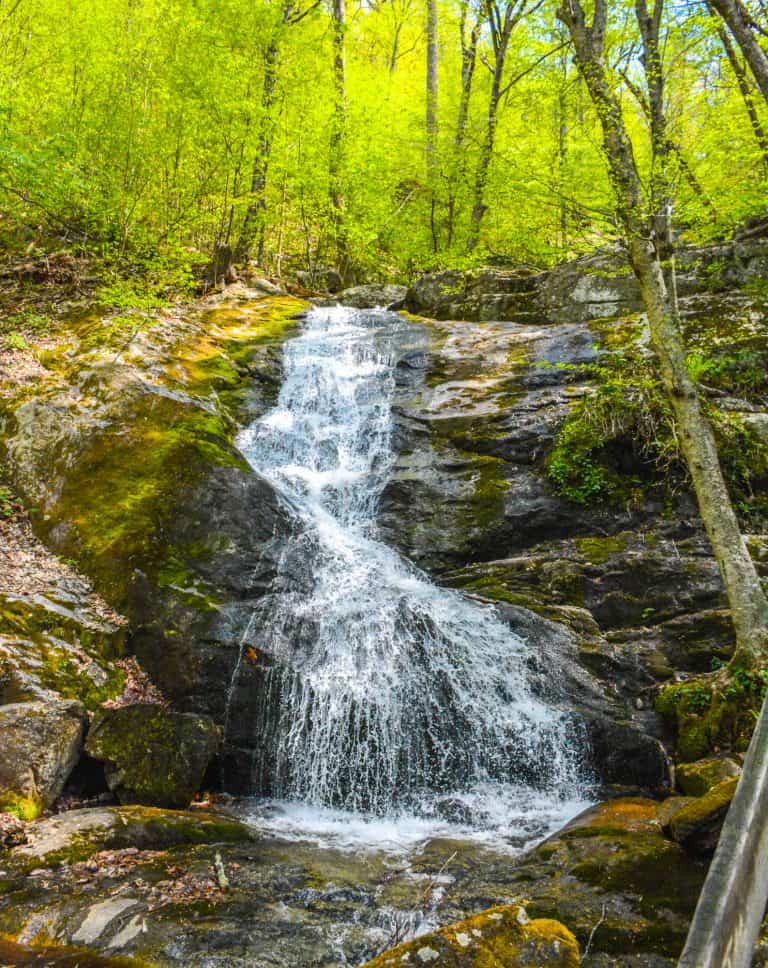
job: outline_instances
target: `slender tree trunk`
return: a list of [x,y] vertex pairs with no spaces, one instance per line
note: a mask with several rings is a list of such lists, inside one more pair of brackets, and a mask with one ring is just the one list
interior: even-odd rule
[[261,102],[261,115],[257,150],[253,164],[250,188],[250,199],[234,254],[234,262],[243,264],[249,260],[255,241],[257,245],[256,257],[259,264],[263,264],[264,254],[264,237],[265,225],[267,180],[274,129],[274,121],[273,112],[275,99],[277,76],[278,50],[277,39],[273,38],[266,51],[264,61],[264,73]]
[[481,149],[475,175],[472,212],[467,247],[470,252],[475,249],[479,240],[482,221],[487,210],[485,195],[488,177],[494,149],[499,105],[502,93],[502,80],[512,29],[519,20],[523,10],[523,4],[516,0],[508,0],[505,6],[503,21],[498,3],[493,0],[488,3],[488,21],[494,48],[494,65],[485,136]]
[[438,150],[437,146],[438,134],[438,21],[437,0],[427,0],[427,59],[426,82],[426,156],[427,178],[430,200],[430,223],[434,252],[439,250],[439,241],[436,220],[436,204],[438,165]]
[[347,109],[346,104],[346,17],[345,0],[333,0],[333,50],[334,108],[330,143],[329,190],[332,223],[335,240],[337,267],[342,278],[346,283],[351,269],[350,256],[345,221],[346,200],[344,190],[344,167],[346,148]]
[[[754,666],[764,661],[768,644],[768,603],[740,531],[722,475],[712,430],[702,411],[696,388],[688,373],[676,306],[668,295],[659,260],[648,236],[638,170],[618,101],[608,83],[603,64],[603,50],[607,16],[607,0],[596,0],[593,24],[588,26],[579,0],[565,0],[557,15],[569,27],[579,68],[599,115],[612,181],[626,235],[631,263],[638,280],[646,309],[652,341],[660,361],[663,381],[672,407],[681,446],[694,485],[702,517],[715,553],[731,607],[738,645],[731,667]],[[717,851],[700,897],[680,964],[681,968],[749,968],[768,896],[768,869],[762,860],[768,845],[768,703],[764,703],[736,793],[725,821]]]
[[763,167],[768,169],[768,138],[759,116],[745,68],[739,60],[730,38],[724,26],[718,22],[717,32],[737,81],[740,93],[749,117],[754,136],[761,152]]
[[635,0],[636,16],[644,49],[642,59],[647,87],[652,150],[651,205],[655,243],[660,259],[667,259],[671,254],[671,240],[667,239],[672,200],[672,191],[669,179],[669,155],[672,147],[667,132],[667,123],[664,103],[665,81],[660,46],[660,34],[664,0],[653,0],[653,10],[649,11],[646,0]]
[[761,46],[753,32],[751,19],[745,6],[740,0],[711,0],[711,4],[724,20],[737,42],[745,58],[767,103],[768,101],[768,56]]
[[680,443],[697,497],[701,515],[717,560],[731,608],[737,641],[734,663],[753,666],[768,652],[768,603],[739,527],[722,472],[712,429],[703,412],[695,384],[689,375],[676,307],[669,297],[657,254],[648,236],[641,185],[631,144],[618,101],[610,87],[603,64],[604,33],[607,20],[606,0],[596,0],[594,26],[588,27],[579,0],[568,0],[557,14],[570,30],[576,52],[576,62],[600,117],[604,147],[627,241],[631,264],[638,280],[647,314],[652,341],[660,362],[662,379],[673,410]]
[[482,20],[482,8],[480,8],[469,32],[467,28],[468,16],[468,0],[464,0],[461,7],[461,18],[460,29],[462,57],[461,62],[461,90],[454,143],[454,161],[450,180],[448,196],[448,207],[447,246],[449,250],[453,242],[455,230],[457,192],[466,175],[466,158],[464,149],[469,116],[469,110],[477,57],[478,44]]

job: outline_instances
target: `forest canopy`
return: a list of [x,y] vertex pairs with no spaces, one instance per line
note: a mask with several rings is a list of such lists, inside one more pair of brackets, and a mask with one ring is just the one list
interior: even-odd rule
[[[543,266],[592,248],[618,232],[598,118],[577,70],[568,36],[551,3],[532,0],[366,0],[359,2],[296,0],[5,0],[0,6],[2,130],[0,161],[0,208],[4,244],[12,249],[56,238],[64,245],[112,260],[159,260],[175,267],[208,260],[217,246],[227,245],[241,258],[256,258],[271,272],[349,260],[365,275],[394,279],[427,268],[505,260]],[[703,3],[675,1],[663,7],[660,41],[676,226],[694,241],[723,237],[746,218],[764,211],[768,152],[766,104],[721,17]],[[646,190],[650,193],[652,151],[640,32],[633,3],[611,3],[605,57],[608,76],[619,96]],[[754,0],[755,35],[764,44],[762,1]]]

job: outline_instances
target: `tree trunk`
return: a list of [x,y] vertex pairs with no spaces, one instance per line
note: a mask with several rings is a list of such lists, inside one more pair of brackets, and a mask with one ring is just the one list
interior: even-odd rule
[[653,344],[660,362],[662,379],[671,404],[682,451],[689,470],[703,521],[720,569],[732,613],[738,643],[733,663],[754,666],[768,649],[768,603],[739,527],[722,472],[712,429],[703,412],[695,384],[689,375],[676,307],[669,296],[656,252],[648,237],[640,179],[619,102],[609,86],[603,63],[603,47],[607,13],[606,0],[597,0],[593,27],[588,27],[579,0],[568,0],[568,6],[560,9],[557,14],[570,30],[576,52],[576,60],[602,124],[604,147],[617,200],[619,214],[625,230],[631,263],[640,286]]
[[464,0],[461,7],[461,17],[460,28],[462,57],[461,62],[461,90],[454,144],[454,157],[448,192],[448,209],[447,246],[450,250],[453,241],[455,230],[457,192],[466,174],[466,162],[464,147],[469,116],[469,109],[477,57],[478,42],[482,20],[482,13],[480,8],[469,32],[467,34],[468,0]]
[[671,146],[667,133],[667,123],[664,105],[665,81],[660,46],[660,31],[664,0],[654,0],[653,10],[649,12],[646,0],[635,0],[636,16],[642,39],[643,53],[642,59],[647,88],[652,150],[651,206],[655,244],[659,257],[663,260],[668,258],[672,252],[671,241],[668,237],[669,216],[671,211],[672,198],[668,163]]
[[475,249],[479,240],[482,221],[487,209],[485,202],[485,193],[495,142],[495,138],[498,121],[498,110],[502,92],[502,80],[511,33],[522,12],[522,6],[516,11],[518,0],[512,0],[506,3],[503,22],[498,4],[493,0],[488,5],[488,20],[494,48],[494,65],[485,136],[481,149],[475,175],[473,198],[473,206],[467,248],[470,252]]
[[745,6],[740,0],[711,0],[711,4],[724,20],[737,42],[767,103],[768,101],[768,55],[763,49],[754,35],[751,24],[751,19]]
[[346,15],[345,0],[333,0],[333,49],[334,103],[330,147],[329,172],[329,191],[332,223],[335,241],[337,267],[342,278],[347,283],[351,267],[348,243],[346,234],[345,215],[346,204],[343,175],[346,145],[346,124],[347,120],[346,97],[346,74],[345,53]]
[[267,205],[266,196],[268,171],[274,130],[273,110],[275,99],[277,75],[278,49],[277,41],[274,37],[266,51],[264,61],[264,73],[261,103],[261,114],[257,152],[253,164],[250,189],[250,199],[234,254],[234,262],[243,264],[249,260],[255,241],[257,244],[257,261],[262,265],[264,257],[264,219]]
[[427,59],[426,82],[426,156],[427,178],[430,200],[430,223],[434,252],[439,250],[439,241],[436,222],[436,203],[438,164],[437,146],[438,132],[438,23],[437,0],[427,0]]
[[761,152],[763,167],[768,169],[768,138],[758,114],[750,84],[744,66],[739,60],[735,50],[726,30],[719,22],[717,32],[737,81],[740,93],[749,117],[751,126],[756,140]]
[[[570,30],[576,52],[576,60],[601,121],[605,151],[634,270],[646,309],[652,342],[660,361],[662,377],[673,411],[681,448],[691,475],[703,521],[715,553],[731,607],[738,645],[730,668],[754,667],[764,662],[768,643],[768,603],[742,535],[724,482],[712,430],[703,413],[696,388],[688,372],[676,304],[669,298],[657,254],[649,240],[643,212],[641,186],[632,147],[623,120],[620,104],[610,88],[603,65],[603,48],[607,17],[607,0],[596,0],[593,26],[587,26],[580,0],[567,0],[557,14]],[[735,797],[724,824],[718,848],[699,900],[679,968],[749,968],[768,896],[768,869],[763,861],[768,845],[768,703],[764,703]]]

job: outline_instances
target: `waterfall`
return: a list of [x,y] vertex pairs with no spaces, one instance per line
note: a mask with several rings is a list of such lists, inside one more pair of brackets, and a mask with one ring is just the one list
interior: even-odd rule
[[575,795],[582,780],[576,724],[533,693],[527,668],[530,647],[501,620],[494,608],[433,584],[427,576],[381,541],[376,529],[376,506],[394,464],[392,410],[398,349],[410,324],[393,313],[332,308],[311,310],[302,333],[284,346],[284,381],[275,407],[241,434],[238,442],[249,463],[297,506],[306,528],[284,548],[281,577],[251,621],[269,665],[254,732],[260,750],[253,765],[254,791],[278,798],[387,816],[404,808],[426,816],[438,804],[495,786],[514,791],[514,799],[530,794]]

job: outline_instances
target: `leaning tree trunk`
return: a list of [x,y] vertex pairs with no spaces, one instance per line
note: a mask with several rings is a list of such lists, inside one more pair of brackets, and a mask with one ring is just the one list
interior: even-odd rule
[[718,23],[717,32],[736,79],[739,90],[748,115],[755,139],[760,149],[763,167],[768,169],[768,138],[759,116],[750,84],[745,68],[739,60],[725,27]]
[[[672,407],[681,445],[697,495],[701,514],[718,562],[732,611],[738,646],[731,667],[754,666],[764,661],[768,642],[768,604],[739,528],[723,478],[711,427],[702,412],[696,388],[688,373],[676,307],[668,296],[658,256],[648,238],[639,175],[619,103],[609,86],[603,64],[603,50],[607,16],[607,0],[596,0],[593,26],[588,26],[579,0],[567,0],[557,15],[569,28],[576,52],[576,60],[602,124],[604,145],[620,214],[625,229],[632,266],[637,277],[647,313],[652,341],[660,361],[663,381]],[[768,866],[764,863],[768,842],[768,701],[763,706],[734,799],[723,826],[719,845],[700,896],[679,968],[748,968],[768,898]]]
[[638,280],[648,319],[651,338],[660,363],[662,380],[673,411],[680,444],[697,497],[702,520],[707,531],[723,580],[731,609],[737,640],[735,663],[753,667],[768,651],[768,603],[739,526],[722,472],[713,431],[703,411],[696,387],[688,371],[677,311],[667,291],[658,256],[648,236],[648,227],[639,174],[619,103],[609,85],[603,63],[603,49],[607,15],[606,0],[596,0],[594,25],[588,27],[579,0],[570,0],[557,14],[570,30],[576,52],[576,61],[601,121],[604,145],[621,220],[625,229],[631,264]]
[[737,42],[745,58],[767,103],[768,101],[768,56],[754,35],[749,14],[741,0],[711,0],[711,4],[717,11],[726,23]]

